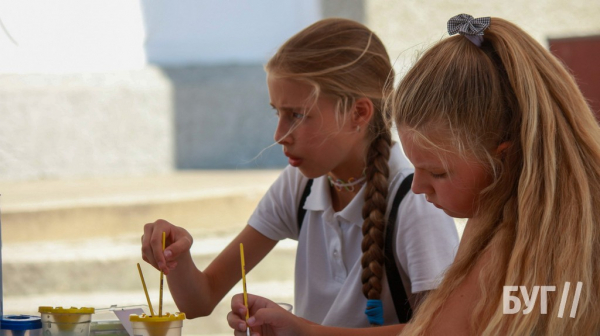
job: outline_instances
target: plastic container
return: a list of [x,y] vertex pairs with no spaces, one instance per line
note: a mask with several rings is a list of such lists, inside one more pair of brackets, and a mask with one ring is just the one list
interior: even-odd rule
[[139,309],[143,312],[147,312],[147,306],[143,305],[121,306],[113,305],[107,308],[96,308],[90,326],[90,336],[129,336],[128,332],[121,322],[114,313],[124,310]]
[[42,336],[42,325],[41,320],[39,316],[21,315],[3,315],[0,322],[1,330],[1,336]]
[[106,320],[104,321],[92,321],[90,328],[90,336],[129,336],[128,332],[119,320]]
[[134,336],[181,336],[183,320],[185,319],[185,313],[177,313],[173,314],[167,313],[161,317],[157,316],[147,316],[146,314],[138,315],[133,314],[129,316],[132,323],[133,331]]
[[39,311],[41,314],[41,319],[43,332],[43,336],[89,336],[91,317],[95,310],[87,307],[77,308],[73,307],[69,308],[43,306],[39,306]]

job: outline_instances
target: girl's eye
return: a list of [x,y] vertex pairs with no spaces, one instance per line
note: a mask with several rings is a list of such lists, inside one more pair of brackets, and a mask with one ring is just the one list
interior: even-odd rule
[[276,108],[273,106],[271,106],[272,110],[273,110],[275,115],[278,117],[282,116],[281,115],[281,112]]
[[287,110],[279,111],[280,110],[274,108],[275,114],[278,117],[284,117],[293,119],[300,120],[304,119],[306,115],[302,113],[295,112]]
[[430,174],[432,177],[437,179],[438,178],[442,178],[446,176],[446,173],[434,174],[436,173],[430,173]]

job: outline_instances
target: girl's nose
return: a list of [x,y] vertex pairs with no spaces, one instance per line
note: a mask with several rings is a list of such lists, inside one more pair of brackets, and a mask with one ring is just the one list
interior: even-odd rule
[[280,118],[274,135],[274,139],[278,144],[287,145],[291,143],[292,139],[291,134],[290,127],[288,127],[286,121],[281,118]]
[[411,190],[416,194],[427,194],[431,193],[432,189],[430,185],[424,177],[422,173],[417,170],[415,170],[413,179],[411,187]]

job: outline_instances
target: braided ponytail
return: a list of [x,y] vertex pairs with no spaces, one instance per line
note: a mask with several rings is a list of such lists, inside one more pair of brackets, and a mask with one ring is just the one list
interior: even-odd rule
[[371,129],[375,136],[368,149],[366,167],[365,202],[361,213],[364,219],[362,228],[363,238],[361,246],[363,254],[361,260],[363,270],[361,276],[363,294],[369,300],[380,300],[381,295],[384,264],[384,236],[386,221],[389,171],[388,160],[390,155],[391,141],[391,132],[386,126],[381,113],[377,113],[374,117]]

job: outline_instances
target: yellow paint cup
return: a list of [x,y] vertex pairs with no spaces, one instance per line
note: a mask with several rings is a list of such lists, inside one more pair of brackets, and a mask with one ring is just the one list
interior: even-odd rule
[[94,312],[94,308],[86,308],[88,307],[77,308],[73,307],[69,308],[44,306],[40,306],[38,311],[41,313],[41,318],[43,334],[45,336],[89,336],[91,317]]
[[134,314],[130,315],[130,320],[132,323],[133,332],[134,336],[181,336],[183,320],[185,319],[185,313],[175,313],[173,314],[167,313],[162,316],[147,316],[146,314],[138,315]]

